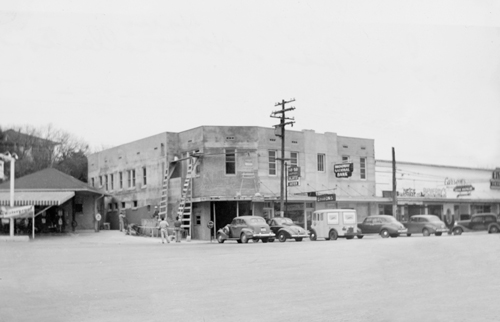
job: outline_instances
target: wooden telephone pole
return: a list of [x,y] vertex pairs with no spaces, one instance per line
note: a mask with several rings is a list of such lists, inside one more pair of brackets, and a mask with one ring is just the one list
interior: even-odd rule
[[[281,161],[281,168],[280,191],[280,216],[283,217],[284,213],[284,188],[285,182],[284,178],[285,174],[285,125],[293,125],[295,123],[294,118],[287,118],[285,115],[286,112],[291,111],[296,108],[294,107],[285,108],[285,104],[287,104],[295,101],[295,98],[288,101],[283,100],[275,104],[275,106],[281,106],[281,110],[276,111],[272,112],[271,117],[280,119],[280,124],[273,126],[277,129],[280,128],[280,134],[275,135],[281,137],[281,158],[276,158]],[[287,122],[285,120],[293,120]]]

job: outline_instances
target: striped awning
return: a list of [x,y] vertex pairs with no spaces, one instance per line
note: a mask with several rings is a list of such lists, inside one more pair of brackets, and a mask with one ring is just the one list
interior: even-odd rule
[[[14,206],[23,206],[34,205],[41,206],[57,206],[61,205],[74,196],[76,192],[70,191],[14,191]],[[6,206],[10,206],[10,191],[0,191],[0,205]]]

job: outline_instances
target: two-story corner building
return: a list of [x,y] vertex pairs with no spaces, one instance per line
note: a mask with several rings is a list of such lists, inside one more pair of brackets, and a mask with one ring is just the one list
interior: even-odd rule
[[[456,220],[465,219],[476,213],[489,212],[500,214],[500,169],[491,169],[464,167],[425,164],[397,161],[396,166],[396,184],[398,211],[397,217],[404,220],[416,214],[431,214],[436,215],[443,219],[443,215],[454,216]],[[377,196],[382,197],[379,205],[381,213],[392,214],[392,161],[376,160],[376,178]]]
[[[281,138],[276,136],[273,128],[234,126],[203,126],[178,133],[166,132],[96,153],[89,156],[89,184],[114,196],[106,199],[109,220],[113,229],[117,226],[117,211],[125,208],[128,221],[139,223],[143,219],[152,217],[157,207],[171,221],[179,214],[187,213],[184,223],[193,239],[209,239],[212,232],[206,227],[209,220],[215,223],[214,230],[227,224],[236,216],[252,214],[267,217],[279,216],[281,189]],[[299,177],[291,177],[284,190],[285,215],[303,226],[314,209],[333,208],[356,208],[360,219],[378,212],[375,185],[374,140],[339,136],[335,133],[316,133],[312,130],[286,131],[285,137],[285,156],[287,168],[293,166],[300,169]],[[337,178],[333,166],[344,162],[354,164],[351,177]],[[316,201],[318,195],[334,195],[336,200]]]

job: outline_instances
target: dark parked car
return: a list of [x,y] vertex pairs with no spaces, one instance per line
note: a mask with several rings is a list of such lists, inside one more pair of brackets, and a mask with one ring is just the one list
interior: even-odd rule
[[472,215],[470,220],[463,220],[456,222],[452,229],[453,235],[459,235],[464,232],[477,231],[488,231],[488,233],[496,233],[500,232],[500,224],[497,220],[497,215],[493,213],[479,213]]
[[407,233],[406,227],[392,216],[388,215],[374,215],[366,218],[362,223],[357,225],[358,227],[358,234],[364,235],[369,234],[379,234],[382,238],[393,237],[397,237],[401,234]]
[[255,243],[262,239],[262,242],[267,243],[270,239],[275,237],[275,234],[271,232],[270,228],[263,217],[255,216],[241,216],[233,219],[233,221],[228,225],[218,230],[217,235],[217,242],[222,243],[226,240],[235,240],[239,243],[247,243],[251,238]]
[[419,234],[421,233],[425,236],[429,236],[434,233],[436,236],[440,236],[444,233],[448,232],[448,228],[446,228],[446,224],[442,221],[437,216],[433,215],[415,215],[411,217],[409,222],[403,223],[408,230],[407,232],[407,236],[411,236],[411,234]]
[[[303,238],[309,237],[307,231],[303,228],[295,224],[290,218],[282,217],[276,217],[269,220],[269,225],[272,231],[277,237],[280,242],[284,242],[288,239],[292,238],[299,242],[303,240]],[[270,239],[269,241],[274,241]]]

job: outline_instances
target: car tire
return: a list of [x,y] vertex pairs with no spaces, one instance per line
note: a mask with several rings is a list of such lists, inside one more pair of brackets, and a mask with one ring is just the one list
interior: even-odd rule
[[423,236],[427,236],[426,237],[430,236],[430,233],[428,229],[424,228],[422,231]]
[[331,230],[329,233],[329,240],[336,240],[338,237],[338,235],[336,231],[335,230]]
[[365,236],[363,235],[357,235],[358,240],[359,239],[361,239]]
[[348,240],[350,240],[354,238],[354,236],[346,236],[345,238]]
[[494,226],[491,226],[488,232],[488,233],[492,234],[490,233],[498,233],[499,231],[498,227]]
[[276,240],[274,238],[270,238],[269,237],[268,242],[273,242]]
[[262,238],[262,242],[265,243],[266,243],[270,240],[267,238]]
[[248,243],[248,236],[247,238],[246,234],[242,233],[244,234],[241,234],[240,239],[241,243]]
[[461,235],[463,231],[461,230],[463,229],[456,227],[458,228],[454,228],[453,231],[453,235]]
[[295,241],[300,242],[304,239],[302,238],[295,238]]
[[253,241],[254,243],[258,243],[259,241],[259,239],[258,238],[254,238]]
[[411,235],[411,233],[407,233],[407,236],[410,237]]
[[310,235],[310,237],[309,237],[311,241],[316,241],[317,239],[317,235],[315,231],[313,230],[311,230]]
[[437,232],[436,231],[435,236],[441,236],[442,234],[442,232]]
[[218,243],[224,243],[225,239],[223,238],[222,234],[218,233],[220,234],[217,234],[217,239]]
[[398,234],[393,234],[389,236],[392,238],[396,238],[400,235]]
[[380,236],[383,238],[388,238],[390,236],[389,232],[385,229],[384,229],[380,232]]
[[286,233],[282,231],[280,232],[279,232],[277,237],[278,237],[279,242],[285,242],[287,239]]

